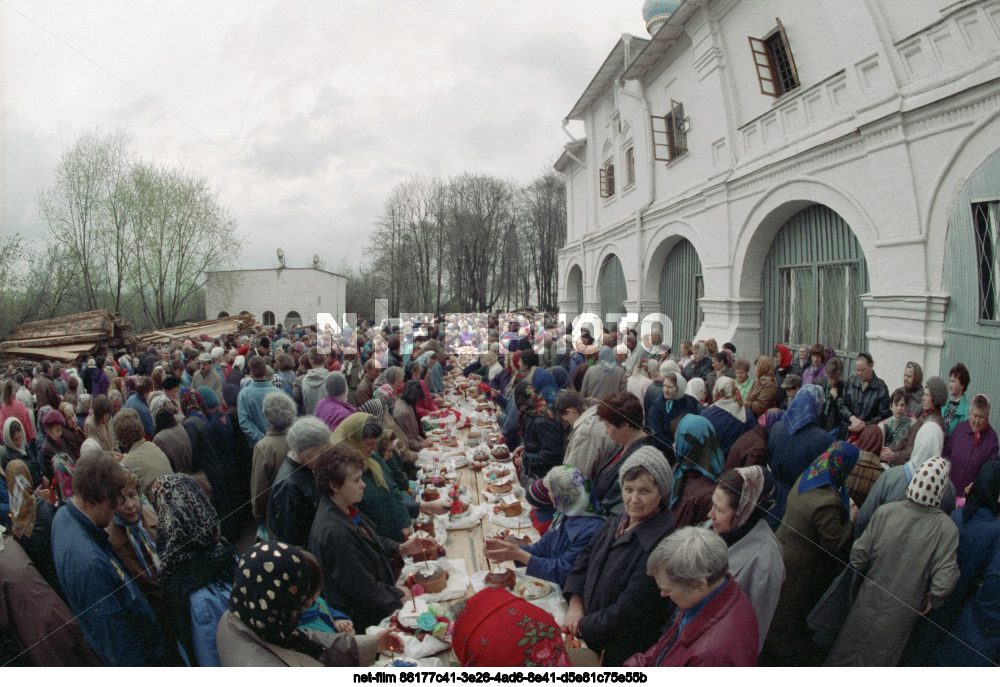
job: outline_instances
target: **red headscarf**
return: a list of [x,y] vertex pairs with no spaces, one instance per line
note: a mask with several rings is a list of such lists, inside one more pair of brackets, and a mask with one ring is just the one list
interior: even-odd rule
[[571,667],[559,627],[550,613],[502,588],[487,587],[466,601],[465,608],[454,621],[453,649],[462,666],[491,667],[547,666]]
[[789,348],[786,346],[780,344],[774,347],[779,351],[780,358],[779,362],[779,366],[782,370],[786,368],[792,363],[792,354]]

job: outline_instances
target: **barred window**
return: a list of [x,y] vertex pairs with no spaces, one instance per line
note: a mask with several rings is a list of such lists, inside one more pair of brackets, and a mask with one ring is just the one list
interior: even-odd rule
[[997,251],[998,233],[998,214],[1000,214],[1000,201],[972,203],[973,222],[975,227],[979,293],[979,316],[980,320],[999,321],[997,305],[998,298],[997,289],[997,275],[1000,270]]
[[275,314],[270,311],[265,311],[262,315],[262,321],[264,326],[275,326]]
[[762,94],[778,97],[799,86],[799,78],[786,33],[780,19],[776,19],[777,29],[763,39],[748,37]]

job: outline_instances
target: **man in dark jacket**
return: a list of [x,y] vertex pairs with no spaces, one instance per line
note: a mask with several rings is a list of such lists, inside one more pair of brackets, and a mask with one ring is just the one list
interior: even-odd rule
[[868,424],[876,424],[890,416],[890,396],[885,382],[875,375],[873,367],[873,359],[868,352],[860,352],[856,360],[857,375],[849,379],[845,385],[843,400],[840,407],[841,420],[848,424],[847,431],[851,434],[860,433]]
[[41,408],[47,405],[54,409],[58,409],[61,402],[61,398],[56,389],[51,374],[51,363],[48,361],[42,361],[41,366],[42,372],[33,380],[32,389],[36,398],[36,407]]

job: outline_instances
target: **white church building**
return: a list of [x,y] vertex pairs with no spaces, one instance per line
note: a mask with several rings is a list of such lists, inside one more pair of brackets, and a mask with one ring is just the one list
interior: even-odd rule
[[585,137],[569,142],[555,166],[568,180],[568,238],[559,256],[559,307],[571,318],[580,313],[666,313],[673,323],[672,340],[714,338],[735,343],[742,358],[770,352],[775,344],[832,346],[843,357],[870,350],[878,373],[894,389],[908,360],[920,362],[927,375],[945,373],[957,361],[965,362],[972,374],[971,392],[1000,388],[1000,210],[1000,0],[648,0],[643,8],[650,39],[623,34],[566,118],[583,122]]
[[206,317],[213,318],[249,313],[265,326],[274,326],[282,322],[286,327],[300,324],[309,325],[328,322],[342,323],[346,307],[346,277],[316,267],[308,268],[279,267],[271,269],[252,269],[208,272],[206,282]]

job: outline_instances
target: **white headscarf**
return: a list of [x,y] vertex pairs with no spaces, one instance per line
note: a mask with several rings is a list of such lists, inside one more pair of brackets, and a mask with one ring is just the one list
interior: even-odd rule
[[915,474],[924,462],[931,458],[941,455],[944,442],[944,435],[941,427],[932,421],[923,423],[917,433],[909,461],[910,473]]
[[693,397],[700,402],[705,395],[706,389],[704,380],[698,377],[688,380],[686,394]]

